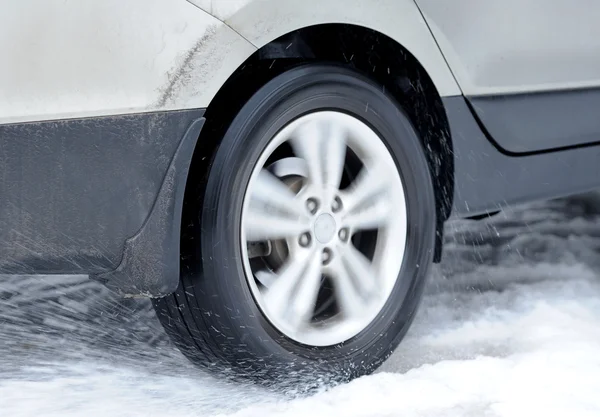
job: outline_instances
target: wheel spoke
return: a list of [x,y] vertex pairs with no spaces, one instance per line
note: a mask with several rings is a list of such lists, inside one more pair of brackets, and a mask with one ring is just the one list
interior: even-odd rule
[[276,280],[278,276],[274,273],[270,271],[264,270],[260,270],[255,272],[255,275],[257,279],[261,284],[267,288],[271,287]]
[[322,276],[321,269],[321,257],[314,255],[309,260],[307,267],[300,281],[294,298],[292,302],[290,314],[288,319],[294,329],[298,329],[311,320],[315,311],[315,307],[321,283]]
[[[281,268],[275,279],[271,281],[270,285],[264,296],[265,303],[270,313],[278,317],[285,317],[287,320],[291,314],[296,308],[297,298],[301,298],[303,304],[310,299],[310,284],[316,275],[314,272],[315,258],[317,258],[314,251],[302,251],[289,259]],[[310,281],[307,283],[302,283],[302,281]],[[318,272],[320,278],[320,269]]]
[[387,185],[387,178],[385,170],[381,165],[375,164],[369,167],[364,166],[357,177],[350,186],[343,199],[344,203],[344,210],[349,212],[358,207],[368,204],[370,199],[377,195],[386,191]]
[[320,186],[324,184],[324,174],[323,167],[325,158],[323,145],[325,133],[323,125],[317,121],[312,121],[299,128],[295,135],[291,140],[291,144],[296,155],[306,161],[308,172],[308,178],[311,183]]
[[266,207],[250,205],[244,217],[244,228],[246,235],[246,240],[251,242],[256,241],[276,239],[280,239],[293,236],[297,236],[309,229],[308,222],[302,219],[296,219],[282,216],[281,213],[271,211]]
[[326,140],[324,155],[325,157],[321,159],[323,164],[324,180],[325,185],[336,190],[339,189],[344,167],[346,154],[346,131],[338,124],[331,123],[329,126],[329,134]]
[[288,157],[279,160],[275,162],[270,166],[270,170],[278,177],[281,178],[287,176],[299,176],[305,178],[308,176],[308,170],[306,162],[304,159],[296,157]]
[[372,264],[362,253],[351,244],[343,246],[341,251],[342,259],[348,272],[349,272],[353,279],[359,293],[368,298],[376,291],[376,275]]
[[346,214],[343,219],[344,226],[354,230],[376,229],[386,224],[388,221],[391,214],[391,207],[390,202],[386,199],[384,194],[378,194],[372,203],[367,206],[358,206],[352,211]]
[[331,277],[333,281],[335,293],[337,297],[336,299],[343,314],[348,318],[359,317],[362,313],[367,301],[367,298],[364,294],[360,293],[353,279],[350,275],[344,263],[338,260],[331,265]]
[[260,202],[268,206],[300,217],[305,215],[305,211],[301,203],[295,198],[295,194],[280,180],[266,169],[262,169],[259,173],[251,188],[251,202]]

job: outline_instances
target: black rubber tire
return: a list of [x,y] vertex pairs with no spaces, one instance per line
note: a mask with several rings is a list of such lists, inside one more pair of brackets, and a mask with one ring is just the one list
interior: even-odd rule
[[[231,123],[211,163],[206,183],[201,186],[195,240],[182,242],[183,247],[193,245],[195,251],[189,256],[182,256],[182,274],[179,288],[174,294],[154,301],[160,321],[177,346],[193,363],[235,376],[272,383],[300,377],[303,381],[323,378],[345,381],[374,371],[394,350],[409,328],[419,303],[428,269],[433,260],[436,226],[436,214],[433,186],[422,144],[406,114],[395,100],[384,93],[381,87],[366,77],[345,67],[313,64],[294,68],[276,77],[254,94]],[[299,116],[320,109],[337,110],[357,117],[374,129],[384,141],[398,166],[405,189],[408,213],[408,240],[398,282],[380,315],[360,334],[339,345],[323,348],[300,345],[280,334],[264,317],[255,303],[244,274],[241,258],[239,231],[242,202],[246,186],[255,163],[271,138],[285,125]]]

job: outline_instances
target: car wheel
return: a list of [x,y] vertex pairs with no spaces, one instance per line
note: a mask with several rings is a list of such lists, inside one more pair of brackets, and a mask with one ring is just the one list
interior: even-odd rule
[[158,316],[177,346],[191,361],[202,366],[231,371],[234,375],[273,382],[302,374],[346,380],[374,371],[392,352],[409,328],[421,296],[425,278],[434,254],[436,215],[432,182],[421,142],[402,108],[375,83],[359,73],[338,66],[308,65],[291,69],[273,79],[252,96],[231,123],[211,162],[206,182],[200,186],[194,237],[181,242],[193,250],[190,256],[183,256],[180,288],[173,295],[154,301]]

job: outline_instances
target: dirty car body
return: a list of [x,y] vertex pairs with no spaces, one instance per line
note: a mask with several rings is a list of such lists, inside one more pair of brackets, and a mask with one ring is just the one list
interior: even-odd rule
[[[449,218],[474,217],[495,212],[513,204],[583,192],[600,186],[600,63],[599,2],[586,0],[574,7],[568,0],[506,0],[500,5],[472,0],[384,0],[376,2],[296,0],[93,0],[84,2],[73,0],[2,0],[0,19],[0,225],[0,272],[7,274],[87,274],[126,296],[162,297],[174,293],[180,284],[184,209],[192,184],[203,183],[220,140],[215,134],[224,130],[235,114],[225,115],[227,101],[244,104],[250,95],[242,85],[255,90],[295,66],[335,62],[381,82],[381,90],[399,101],[405,96],[408,115],[421,137],[435,193],[436,232],[434,261],[440,260],[442,223]],[[395,78],[394,68],[409,62],[412,69]],[[372,47],[353,50],[367,34]]]

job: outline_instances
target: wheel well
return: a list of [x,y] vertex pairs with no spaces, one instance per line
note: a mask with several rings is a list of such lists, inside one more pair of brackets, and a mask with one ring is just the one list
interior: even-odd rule
[[184,214],[182,226],[182,239],[185,235],[185,229],[197,214],[192,212],[187,215],[185,208],[191,197],[196,200],[200,194],[194,186],[193,197],[188,192],[191,184],[202,184],[206,176],[210,158],[214,153],[229,124],[247,100],[263,85],[292,66],[313,61],[343,64],[361,72],[380,84],[382,88],[404,107],[422,141],[434,183],[437,204],[438,232],[435,261],[439,261],[441,257],[443,222],[447,219],[451,209],[453,192],[453,168],[452,145],[447,120],[442,101],[431,79],[413,55],[392,39],[373,30],[358,26],[345,24],[324,24],[304,28],[285,35],[262,47],[243,63],[228,80],[213,99],[205,114],[207,120],[200,137],[192,162],[184,204]]

